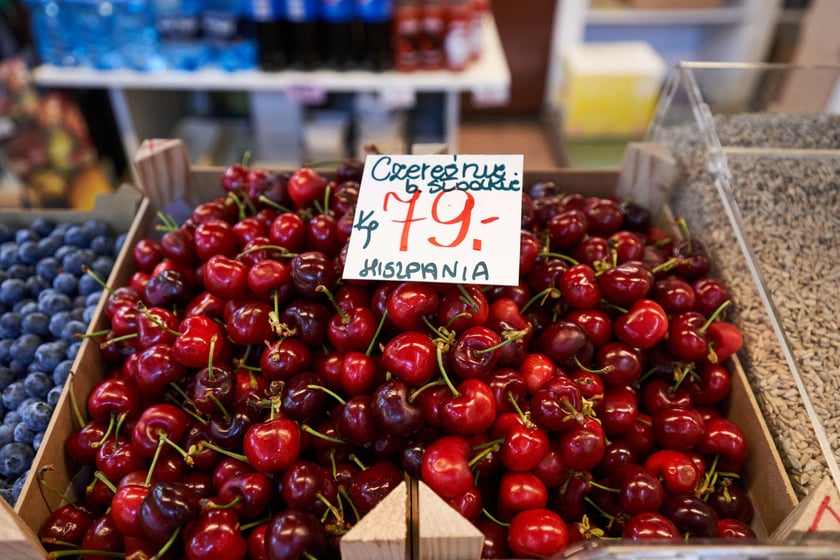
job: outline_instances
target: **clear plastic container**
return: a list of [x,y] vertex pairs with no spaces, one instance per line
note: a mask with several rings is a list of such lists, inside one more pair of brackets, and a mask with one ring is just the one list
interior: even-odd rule
[[680,171],[669,203],[675,214],[684,216],[693,232],[706,241],[718,272],[732,291],[734,319],[744,333],[745,347],[740,356],[798,496],[802,497],[828,476],[840,487],[840,398],[840,216],[840,66],[809,67],[780,65],[682,63],[675,68],[665,85],[647,140],[668,144]]

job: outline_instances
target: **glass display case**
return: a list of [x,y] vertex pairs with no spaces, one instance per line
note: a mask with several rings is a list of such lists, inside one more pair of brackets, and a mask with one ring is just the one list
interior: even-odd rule
[[669,75],[647,135],[649,141],[667,144],[678,166],[678,179],[669,196],[673,212],[686,218],[691,230],[704,240],[721,277],[726,281],[733,301],[733,318],[744,333],[745,344],[740,356],[795,489],[800,498],[828,477],[840,484],[840,398],[840,231],[840,66],[813,67],[780,65],[681,63]]

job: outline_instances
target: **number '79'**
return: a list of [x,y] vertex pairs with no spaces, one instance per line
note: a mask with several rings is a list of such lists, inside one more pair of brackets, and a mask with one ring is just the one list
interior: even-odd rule
[[[437,223],[443,225],[459,225],[458,232],[454,239],[449,243],[443,243],[435,236],[431,236],[426,239],[433,245],[439,247],[456,247],[464,241],[469,230],[473,209],[475,205],[475,199],[471,193],[463,191],[449,191],[436,194],[431,207],[431,218]],[[412,224],[427,219],[426,217],[415,217],[416,204],[423,191],[418,190],[413,192],[409,198],[403,199],[395,192],[391,191],[387,192],[383,200],[383,208],[384,212],[389,212],[389,202],[395,201],[391,208],[397,204],[405,205],[405,213],[403,219],[394,219],[393,222],[403,224],[400,238],[399,251],[408,251],[408,242]],[[450,219],[442,219],[441,214],[441,209],[442,200],[445,195],[450,197],[460,195],[464,196],[463,205],[460,211]]]

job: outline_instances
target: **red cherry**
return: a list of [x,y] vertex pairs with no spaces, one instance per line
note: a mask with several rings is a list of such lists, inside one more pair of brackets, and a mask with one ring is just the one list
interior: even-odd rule
[[221,509],[212,509],[202,513],[200,517],[187,529],[184,538],[184,549],[188,560],[217,560],[221,558],[233,560],[240,560],[246,558],[247,548],[247,542],[240,529],[239,520],[233,511]]
[[291,465],[299,456],[301,449],[301,439],[300,430],[294,421],[284,418],[277,418],[252,425],[246,433],[244,443],[244,451],[249,463],[259,472],[266,473],[274,473],[283,471]]
[[382,361],[384,368],[413,387],[419,387],[428,382],[438,369],[436,358],[436,347],[432,339],[426,334],[415,331],[406,331],[395,335],[385,346],[382,352]]
[[462,436],[450,435],[441,438],[430,444],[426,449],[423,455],[421,471],[423,480],[431,489],[444,498],[454,498],[468,491],[473,485],[473,475],[468,464],[468,455],[470,451],[470,444]]
[[661,514],[656,512],[641,512],[630,517],[625,523],[622,529],[622,538],[632,541],[657,540],[681,540],[682,536],[677,528],[668,518]]
[[510,522],[508,530],[508,544],[512,553],[518,557],[549,557],[559,553],[569,544],[568,530],[564,521],[558,514],[550,510],[542,508],[534,508],[517,513]]
[[614,330],[618,339],[628,345],[643,349],[649,349],[665,338],[668,333],[668,317],[660,305],[652,300],[642,299],[635,302],[628,312],[617,317],[614,323]]
[[327,180],[315,170],[310,167],[302,167],[297,170],[290,176],[287,187],[289,195],[297,208],[304,208],[314,201],[324,199],[327,185]]

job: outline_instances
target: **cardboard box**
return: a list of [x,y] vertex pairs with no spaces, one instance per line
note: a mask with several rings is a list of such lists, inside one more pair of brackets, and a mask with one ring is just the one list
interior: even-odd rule
[[563,56],[563,85],[559,93],[559,105],[562,109],[562,132],[566,138],[642,138],[655,108],[666,69],[665,61],[648,43],[639,41],[615,42],[584,43],[571,46]]
[[[367,518],[361,534],[347,533],[348,546],[343,550],[346,558],[477,558],[483,540],[473,527],[419,483],[410,480],[400,491],[406,498],[396,497],[383,509],[377,508],[367,515],[383,520],[380,525]],[[138,155],[138,172],[147,195],[140,203],[126,241],[127,249],[152,231],[158,210],[182,217],[198,204],[219,195],[221,168],[192,167],[180,142],[173,140],[145,141]],[[751,446],[745,476],[756,511],[754,528],[760,539],[765,539],[796,506],[797,501],[740,364],[733,359],[733,384],[728,415],[742,427]],[[625,167],[626,172],[558,170],[526,173],[525,182],[552,181],[563,190],[601,196],[635,197],[656,208],[663,223],[673,222],[664,203],[667,196],[669,169],[652,164],[650,159],[638,153]],[[64,442],[76,425],[70,395],[82,404],[93,386],[104,374],[99,345],[89,339],[83,346],[77,361],[77,375],[58,405],[32,472],[50,464],[55,468],[48,476],[52,486],[79,491],[79,472],[70,470],[64,452]],[[0,507],[0,527],[6,527],[5,539],[0,541],[0,558],[41,558],[46,554],[34,535],[53,509],[60,504],[60,498],[39,491],[35,482],[25,487],[15,509],[16,515]],[[130,250],[123,250],[109,281],[112,286],[125,285],[134,270]],[[106,323],[101,304],[91,329],[106,328]],[[397,534],[383,534],[384,527],[391,527]],[[405,512],[404,524],[398,512]]]

